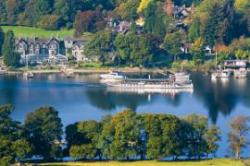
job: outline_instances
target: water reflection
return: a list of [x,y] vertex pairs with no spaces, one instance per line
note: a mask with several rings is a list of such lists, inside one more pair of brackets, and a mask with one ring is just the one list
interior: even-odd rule
[[[134,91],[117,90],[107,89],[99,84],[98,75],[77,75],[73,78],[67,78],[60,74],[40,75],[36,75],[34,79],[30,80],[23,80],[22,77],[10,76],[0,76],[0,104],[11,103],[18,108],[24,108],[28,110],[20,110],[24,115],[36,106],[47,105],[52,105],[59,108],[64,108],[77,107],[80,111],[87,107],[97,111],[112,112],[127,107],[131,108],[135,110],[146,105],[151,106],[157,103],[163,108],[171,108],[173,111],[178,110],[189,111],[182,106],[188,101],[190,106],[197,107],[202,104],[207,112],[210,119],[213,123],[217,123],[219,115],[228,116],[236,110],[237,105],[241,104],[249,108],[250,106],[250,85],[250,79],[235,79],[233,78],[227,81],[215,80],[217,81],[211,81],[210,77],[201,73],[193,73],[192,78],[194,85],[194,91],[192,96],[187,100],[189,92],[185,92],[177,93],[178,92],[155,93],[132,90]],[[204,113],[203,107],[202,110],[195,110],[199,113]],[[140,75],[142,78],[148,76],[146,75]]]
[[[242,92],[247,88],[245,85],[246,80],[238,80],[234,79],[226,80],[221,80],[211,81],[210,82],[209,77],[205,77],[201,74],[197,73],[194,73],[193,78],[196,87],[195,88],[195,96],[203,101],[208,110],[209,116],[213,123],[217,123],[216,122],[218,118],[218,114],[221,113],[225,116],[230,115],[230,114],[234,109],[237,105],[239,98],[246,92]],[[241,84],[240,86],[238,85]]]
[[11,78],[1,80],[0,82],[0,86],[4,88],[1,88],[0,91],[0,103],[2,104],[11,103],[15,103],[15,96],[16,98],[15,93],[20,90],[17,88],[19,84],[19,80],[18,82],[15,77],[9,77]]
[[106,91],[106,89],[102,88],[102,89],[95,90],[97,89],[91,89],[86,91],[86,94],[91,104],[100,109],[105,110],[113,110],[119,107],[125,107],[130,108],[136,110],[137,106],[140,105],[146,104],[148,102],[148,98],[147,95],[140,95],[133,93],[119,93]]

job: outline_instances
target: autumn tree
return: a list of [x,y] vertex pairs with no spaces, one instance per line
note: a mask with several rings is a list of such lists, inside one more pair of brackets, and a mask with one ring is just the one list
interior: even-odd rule
[[151,0],[141,0],[139,5],[137,9],[137,13],[140,13],[144,11],[148,6],[151,2]]
[[100,16],[100,13],[97,11],[86,11],[84,12],[78,12],[76,16],[74,25],[75,29],[75,36],[80,36],[85,32],[94,32],[96,28],[96,24],[95,24],[98,18],[99,20]]
[[228,140],[230,144],[230,147],[235,156],[236,159],[240,159],[241,157],[242,150],[248,145],[248,136],[250,129],[249,122],[249,117],[243,116],[238,116],[232,120],[230,125],[231,129],[230,133],[228,135]]
[[46,16],[42,16],[40,20],[40,21],[36,24],[40,27],[44,29],[51,30],[57,30],[60,26],[60,18],[56,15],[44,15]]
[[174,12],[174,4],[172,0],[165,0],[164,5],[164,9],[167,15],[169,16],[173,16]]

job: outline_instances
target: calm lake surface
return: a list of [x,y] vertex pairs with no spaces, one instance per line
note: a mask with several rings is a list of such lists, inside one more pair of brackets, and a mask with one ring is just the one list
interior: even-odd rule
[[[238,115],[250,115],[250,77],[245,80],[238,80],[234,79],[224,82],[218,81],[212,82],[209,76],[201,73],[193,73],[192,78],[194,85],[194,93],[188,93],[185,92],[176,94],[152,94],[109,91],[99,83],[98,76],[94,74],[88,75],[77,75],[73,78],[67,78],[61,74],[40,75],[36,75],[34,79],[29,80],[25,80],[21,76],[0,76],[0,104],[4,104],[9,103],[13,104],[16,108],[12,115],[14,119],[23,122],[27,113],[34,111],[38,107],[46,105],[52,106],[57,109],[65,127],[70,124],[83,120],[100,120],[103,116],[116,113],[127,107],[132,108],[139,113],[147,112],[154,113],[162,113],[173,114],[179,116],[184,116],[194,113],[208,116],[210,124],[215,124],[219,126],[223,134],[218,153],[219,158],[229,154],[229,150],[227,142],[227,134],[229,130],[229,123],[232,118]],[[245,152],[245,155],[250,155],[250,152]],[[138,75],[141,77],[145,77],[145,75]]]

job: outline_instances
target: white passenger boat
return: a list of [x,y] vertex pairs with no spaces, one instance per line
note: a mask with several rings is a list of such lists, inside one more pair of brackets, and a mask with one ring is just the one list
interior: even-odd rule
[[106,74],[101,74],[100,77],[103,82],[118,82],[124,80],[126,78],[124,73],[119,71],[111,71],[110,73]]
[[125,79],[121,82],[113,83],[108,83],[106,84],[110,87],[124,88],[131,89],[142,89],[150,91],[155,90],[172,90],[176,89],[181,90],[189,89],[193,89],[193,84],[191,80],[189,75],[185,73],[177,73],[168,79]]
[[120,87],[108,86],[107,91],[112,92],[129,93],[146,94],[156,93],[161,94],[174,94],[181,93],[183,92],[192,94],[193,92],[193,88],[181,89],[165,89],[149,88],[145,88],[129,87],[131,88],[124,87]]

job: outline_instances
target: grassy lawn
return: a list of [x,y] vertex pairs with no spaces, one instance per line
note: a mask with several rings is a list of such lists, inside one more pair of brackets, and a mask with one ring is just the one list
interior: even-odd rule
[[36,37],[43,38],[58,37],[62,38],[70,36],[73,36],[74,32],[74,30],[69,30],[65,29],[56,31],[49,30],[45,30],[40,28],[27,27],[19,26],[2,26],[3,31],[6,32],[9,30],[12,30],[14,33],[16,37]]
[[88,162],[65,163],[49,164],[51,163],[45,164],[40,164],[43,166],[244,166],[243,162],[239,161],[232,160],[226,159],[216,159],[214,160],[201,161],[193,162],[165,162],[151,161],[147,161],[129,162],[92,162],[88,163]]

